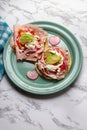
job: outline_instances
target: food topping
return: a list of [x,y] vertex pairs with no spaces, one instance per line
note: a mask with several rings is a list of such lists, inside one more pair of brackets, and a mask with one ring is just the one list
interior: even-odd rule
[[38,78],[38,74],[35,70],[33,71],[28,71],[27,73],[27,77],[32,80],[34,80]]
[[53,46],[55,46],[60,43],[60,38],[55,36],[51,36],[49,39],[50,44]]
[[46,59],[45,60],[46,64],[52,64],[50,65],[60,62],[62,60],[62,56],[58,53],[57,53],[54,51],[48,51],[50,50],[46,51]]
[[25,33],[23,34],[22,35],[20,38],[21,45],[22,43],[23,45],[27,43],[32,42],[34,40],[34,36],[30,34]]
[[[13,43],[14,41],[14,44],[11,44],[12,48],[14,49],[16,54],[17,60],[26,60],[34,62],[36,69],[37,70],[29,71],[26,74],[26,75],[29,79],[34,80],[38,78],[38,73],[44,77],[48,79],[55,79],[59,80],[64,78],[69,71],[70,67],[71,67],[71,63],[69,59],[71,58],[68,52],[65,48],[58,46],[57,46],[60,42],[61,41],[59,37],[57,36],[50,36],[49,40],[48,41],[48,36],[47,32],[46,32],[42,29],[35,25],[30,24],[28,25],[18,26],[14,26],[14,34],[13,38],[11,42]],[[52,44],[48,46],[48,43]]]

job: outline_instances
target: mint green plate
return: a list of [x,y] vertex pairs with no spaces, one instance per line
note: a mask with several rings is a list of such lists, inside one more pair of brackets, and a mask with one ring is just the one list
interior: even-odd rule
[[5,46],[3,56],[4,64],[6,72],[11,81],[18,87],[28,92],[36,94],[49,94],[53,93],[58,92],[66,88],[72,84],[79,74],[81,70],[82,66],[83,58],[82,51],[80,45],[78,41],[72,33],[64,27],[60,25],[53,23],[49,22],[45,22],[41,21],[39,22],[35,22],[32,24],[36,24],[41,27],[48,32],[49,36],[52,35],[58,36],[57,35],[61,38],[61,41],[59,45],[64,47],[68,49],[71,55],[72,59],[72,66],[69,73],[68,74],[63,80],[57,81],[51,80],[46,80],[46,79],[39,76],[36,80],[29,80],[26,75],[26,72],[30,70],[34,70],[34,65],[30,63],[25,61],[21,62],[17,62],[16,59],[16,57],[9,44],[9,41]]

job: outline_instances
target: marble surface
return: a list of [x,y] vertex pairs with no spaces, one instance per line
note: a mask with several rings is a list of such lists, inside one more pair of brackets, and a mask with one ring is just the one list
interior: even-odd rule
[[23,129],[30,130],[87,130],[87,76],[87,0],[43,0],[45,1],[39,0],[0,0],[0,14],[2,17],[9,25],[12,28],[14,24],[22,24],[31,22],[36,21],[49,21],[58,23],[66,27],[76,36],[80,43],[83,51],[83,65],[82,70],[76,81],[70,86],[68,90],[66,90],[63,92],[52,95],[46,96],[38,96],[26,93],[19,90],[9,81],[6,75],[5,75],[3,79],[0,83],[0,130],[25,130]]

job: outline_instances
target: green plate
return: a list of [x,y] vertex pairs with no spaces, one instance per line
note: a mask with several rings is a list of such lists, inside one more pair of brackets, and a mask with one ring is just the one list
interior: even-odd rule
[[35,22],[32,24],[36,24],[41,27],[48,32],[49,36],[52,35],[59,36],[61,39],[61,41],[59,45],[64,47],[68,49],[71,55],[72,59],[72,66],[69,73],[68,74],[63,80],[57,81],[51,80],[46,80],[46,79],[39,76],[36,80],[29,80],[26,75],[26,72],[30,70],[34,70],[34,65],[28,62],[22,61],[24,62],[18,62],[16,61],[16,57],[9,44],[9,41],[5,46],[3,56],[4,64],[6,72],[11,81],[18,87],[28,92],[36,94],[49,94],[57,92],[62,90],[68,87],[76,79],[79,74],[80,70],[81,71],[83,59],[82,51],[80,45],[78,41],[72,33],[64,27],[55,23],[50,22],[46,22],[40,21],[39,22]]

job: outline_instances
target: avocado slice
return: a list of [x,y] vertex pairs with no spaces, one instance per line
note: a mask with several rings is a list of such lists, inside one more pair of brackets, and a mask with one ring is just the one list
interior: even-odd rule
[[51,65],[61,61],[62,59],[62,57],[61,56],[56,54],[56,53],[50,51],[46,51],[46,58],[45,63],[47,64],[51,64]]
[[29,42],[32,42],[34,40],[34,36],[30,34],[24,33],[23,33],[20,38],[21,45],[22,43],[23,45]]

